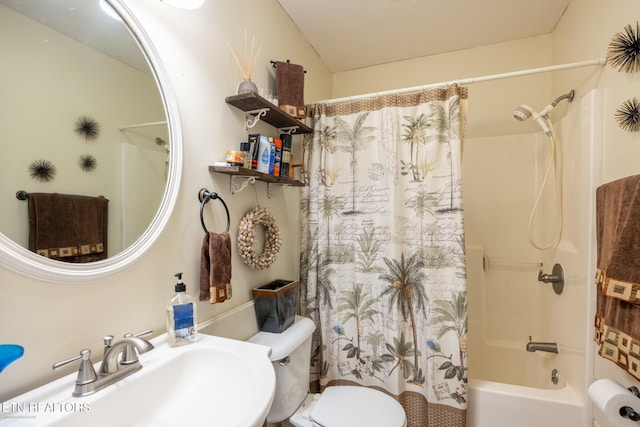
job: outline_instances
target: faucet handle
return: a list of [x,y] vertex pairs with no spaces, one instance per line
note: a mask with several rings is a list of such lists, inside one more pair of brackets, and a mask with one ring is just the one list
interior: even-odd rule
[[[132,364],[138,362],[138,355],[133,345],[127,345],[124,349],[120,363],[126,365]],[[138,338],[149,335],[153,333],[153,331],[149,329],[136,334],[126,333],[123,338],[138,337]]]
[[104,347],[103,352],[103,358],[111,347],[113,343],[114,336],[112,335],[105,335],[103,338]]
[[53,364],[52,369],[54,370],[67,365],[77,360],[81,359],[81,361],[76,382],[77,385],[82,385],[94,382],[98,378],[90,358],[91,354],[91,349],[82,349],[79,355]]

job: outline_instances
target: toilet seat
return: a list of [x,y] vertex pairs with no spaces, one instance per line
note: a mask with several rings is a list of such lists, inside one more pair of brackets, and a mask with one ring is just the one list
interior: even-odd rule
[[365,387],[353,386],[334,386],[328,388],[320,395],[310,395],[303,405],[302,413],[297,413],[290,419],[296,426],[294,418],[303,418],[313,426],[328,427],[351,427],[356,426],[379,427],[406,427],[406,417],[403,408],[396,400],[382,392]]

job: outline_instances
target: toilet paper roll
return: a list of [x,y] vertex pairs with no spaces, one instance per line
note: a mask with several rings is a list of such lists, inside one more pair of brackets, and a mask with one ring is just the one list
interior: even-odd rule
[[588,389],[588,394],[593,402],[604,414],[607,419],[616,427],[638,427],[639,423],[628,418],[624,417],[620,414],[620,410],[625,407],[630,407],[635,411],[640,413],[640,399],[631,393],[627,388],[612,380],[608,379],[599,379],[590,385]]

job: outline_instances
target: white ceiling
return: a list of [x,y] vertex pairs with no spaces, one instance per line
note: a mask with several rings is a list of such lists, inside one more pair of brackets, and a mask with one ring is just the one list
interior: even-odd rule
[[[336,72],[486,45],[521,38],[551,33],[571,0],[277,0],[331,70]],[[148,66],[123,24],[115,20],[101,18],[105,15],[97,8],[98,0],[0,0],[0,5],[4,5],[80,40],[108,54],[144,70]],[[120,42],[126,44],[127,57],[112,49],[116,31]],[[96,36],[96,31],[109,31],[110,37]],[[109,42],[95,46],[105,40]]]
[[550,33],[555,27],[571,0],[277,0],[331,70],[337,72],[480,46]]

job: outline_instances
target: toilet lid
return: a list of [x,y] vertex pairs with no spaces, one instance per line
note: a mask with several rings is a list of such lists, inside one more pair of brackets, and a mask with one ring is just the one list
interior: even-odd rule
[[365,387],[351,386],[334,386],[325,389],[311,413],[311,420],[320,426],[329,427],[351,427],[356,426],[379,427],[405,427],[406,416],[402,406],[394,399],[382,392]]

